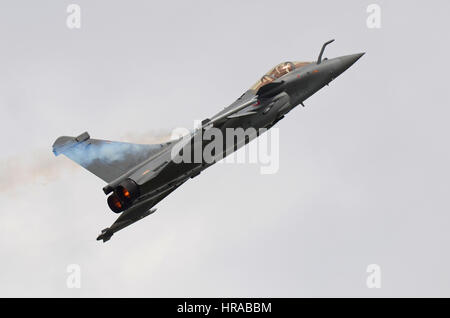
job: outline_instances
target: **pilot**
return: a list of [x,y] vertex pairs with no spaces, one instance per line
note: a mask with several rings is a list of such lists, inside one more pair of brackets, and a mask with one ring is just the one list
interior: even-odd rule
[[268,75],[264,75],[261,79],[261,84],[264,85],[269,83],[273,81],[274,79],[274,78]]
[[292,63],[288,62],[286,62],[279,65],[275,68],[275,77],[278,78],[288,73],[293,70],[293,68]]

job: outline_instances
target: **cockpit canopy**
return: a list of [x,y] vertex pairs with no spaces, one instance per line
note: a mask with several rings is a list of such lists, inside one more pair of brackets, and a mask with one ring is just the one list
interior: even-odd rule
[[311,63],[309,62],[283,62],[274,67],[265,74],[264,74],[260,80],[253,85],[250,89],[257,91],[259,88],[277,79],[294,70],[305,66]]

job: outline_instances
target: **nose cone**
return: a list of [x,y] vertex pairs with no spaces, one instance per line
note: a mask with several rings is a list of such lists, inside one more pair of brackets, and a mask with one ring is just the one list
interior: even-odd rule
[[337,74],[335,75],[338,75],[342,73],[355,63],[356,61],[362,57],[365,53],[358,53],[356,54],[355,54],[344,56],[338,58],[339,62],[336,64],[338,64],[335,70],[335,71]]

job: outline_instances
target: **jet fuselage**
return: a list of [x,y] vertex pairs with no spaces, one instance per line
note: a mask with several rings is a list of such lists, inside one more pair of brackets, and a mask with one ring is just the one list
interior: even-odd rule
[[[247,91],[232,104],[211,118],[213,119],[243,103],[256,99],[254,103],[236,113],[256,112],[256,114],[228,119],[218,127],[226,137],[226,128],[241,128],[246,129],[250,127],[257,129],[264,128],[270,128],[290,111],[333,80],[359,59],[363,53],[322,60],[320,63],[313,62],[293,70],[271,82],[273,84],[281,83],[279,91],[275,90],[275,95],[258,98],[257,91],[251,89]],[[177,142],[171,143],[165,150],[140,168],[129,177],[139,185],[140,193],[147,197],[156,196],[178,183],[183,183],[188,178],[196,176],[202,171],[215,163],[194,162],[194,152],[198,150],[201,154],[208,142],[199,137],[200,143],[194,143],[196,135],[204,133],[204,129],[200,129],[191,134],[191,142],[182,148],[184,152],[188,151],[192,153],[191,162],[181,162],[173,158],[173,148]],[[246,141],[236,140],[236,150],[257,136],[249,136]],[[221,157],[225,157],[225,148]]]

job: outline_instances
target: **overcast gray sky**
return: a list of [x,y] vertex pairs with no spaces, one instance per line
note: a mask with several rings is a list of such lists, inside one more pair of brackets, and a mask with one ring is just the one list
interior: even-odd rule
[[[448,62],[449,1],[105,1],[0,1],[0,24],[1,190],[0,229],[0,296],[177,296],[181,297],[214,296],[450,296],[450,200]],[[63,157],[54,158],[50,146],[59,135],[77,135],[87,130],[92,137],[126,141],[125,136],[163,134],[176,127],[192,127],[193,120],[207,118],[232,102],[272,66],[284,60],[315,61],[323,42],[335,38],[324,54],[330,57],[366,51],[366,55],[344,74],[306,102],[307,107],[294,109],[278,126],[280,130],[280,170],[274,175],[261,175],[257,164],[215,165],[159,203],[157,213],[120,232],[104,245],[94,238],[117,217],[107,207],[102,181]],[[71,2],[81,5],[81,29],[68,30],[66,8]],[[381,29],[368,29],[366,7],[373,2],[381,6]],[[381,268],[382,288],[366,288],[367,265],[378,264]],[[68,264],[81,265],[81,289],[69,289],[66,285]]]

